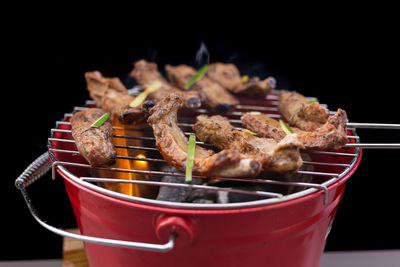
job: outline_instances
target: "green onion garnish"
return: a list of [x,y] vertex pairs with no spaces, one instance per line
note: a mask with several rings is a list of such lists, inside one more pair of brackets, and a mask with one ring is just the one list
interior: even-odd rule
[[162,83],[159,81],[157,80],[152,83],[141,93],[129,104],[130,107],[135,108],[141,105],[146,99],[148,95],[156,91],[162,87]]
[[312,99],[314,100],[309,100],[308,99],[307,104],[309,104],[319,101],[316,99]]
[[192,170],[194,162],[195,149],[196,143],[196,139],[194,135],[190,135],[188,144],[187,155],[186,165],[185,182],[191,182],[192,180]]
[[293,121],[292,120],[297,113],[300,112],[301,108],[299,107],[295,109],[294,113],[290,116],[289,121]]
[[282,130],[288,135],[294,133],[293,129],[287,124],[282,120],[279,120]]
[[108,112],[104,114],[91,125],[92,128],[97,128],[101,126],[109,119],[110,115],[110,113]]
[[249,76],[247,75],[245,75],[241,77],[241,83],[245,83],[249,82]]
[[184,89],[188,89],[198,80],[202,77],[204,76],[208,69],[209,65],[207,64],[203,66],[202,66],[192,78],[184,85]]
[[241,131],[247,134],[249,134],[255,136],[258,134],[247,129],[242,129]]

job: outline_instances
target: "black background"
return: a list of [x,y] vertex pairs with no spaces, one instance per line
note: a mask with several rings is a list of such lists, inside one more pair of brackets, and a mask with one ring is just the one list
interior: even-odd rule
[[[35,158],[47,150],[46,143],[51,129],[64,113],[71,112],[74,106],[82,105],[88,96],[83,75],[85,71],[98,70],[107,76],[120,76],[127,73],[136,59],[145,58],[157,62],[161,67],[166,63],[177,64],[182,63],[193,64],[196,52],[202,40],[209,50],[211,61],[232,61],[247,69],[252,74],[276,76],[279,88],[296,90],[308,96],[315,96],[333,110],[339,107],[346,109],[350,122],[375,122],[400,123],[398,98],[399,56],[399,42],[393,30],[393,21],[386,20],[378,24],[358,22],[348,25],[332,25],[309,31],[309,24],[276,33],[269,30],[270,24],[265,20],[263,29],[250,32],[245,28],[235,29],[235,33],[216,38],[199,34],[179,35],[157,34],[143,36],[132,29],[128,32],[116,33],[109,29],[99,29],[95,33],[88,26],[83,37],[76,37],[74,32],[58,33],[51,31],[44,33],[32,30],[30,35],[19,36],[19,42],[4,54],[14,62],[9,67],[12,73],[4,79],[9,83],[3,84],[3,105],[16,105],[12,110],[4,107],[2,133],[6,146],[2,152],[7,160],[2,165],[3,176],[1,180],[2,231],[6,233],[0,260],[44,258],[61,258],[62,238],[42,228],[31,216],[20,193],[14,186],[14,180]],[[400,178],[398,172],[399,150],[364,150],[361,164],[357,171],[349,180],[327,243],[326,250],[400,249],[398,240],[400,236],[399,193]],[[41,215],[59,227],[73,227],[75,223],[60,177],[54,182],[49,174],[28,189]],[[358,130],[362,142],[400,142],[400,130]],[[218,24],[218,30],[224,32],[226,25]]]

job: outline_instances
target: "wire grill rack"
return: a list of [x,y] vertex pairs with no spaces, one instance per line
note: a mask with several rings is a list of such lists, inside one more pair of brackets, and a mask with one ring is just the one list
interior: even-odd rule
[[[207,184],[193,184],[162,182],[160,178],[164,176],[184,177],[184,174],[175,169],[175,171],[164,171],[167,164],[155,146],[155,139],[150,126],[144,125],[114,126],[115,130],[125,130],[123,135],[115,133],[112,139],[134,140],[134,145],[127,142],[123,145],[116,143],[114,147],[128,151],[128,155],[118,153],[117,160],[136,162],[147,162],[149,167],[145,169],[110,167],[99,167],[93,168],[80,157],[72,138],[69,119],[77,111],[89,108],[95,105],[94,101],[88,100],[84,106],[74,108],[73,112],[65,114],[63,120],[57,122],[48,139],[48,148],[52,164],[52,175],[55,179],[57,169],[75,181],[89,188],[102,193],[125,200],[163,206],[183,208],[227,208],[263,205],[292,199],[319,191],[323,192],[323,202],[327,204],[329,191],[328,187],[349,173],[361,156],[361,147],[374,148],[389,148],[396,147],[400,144],[362,144],[354,128],[361,127],[379,127],[373,124],[348,123],[348,132],[349,143],[339,150],[334,151],[328,150],[307,152],[308,156],[304,161],[305,169],[298,171],[294,178],[287,180],[277,179],[272,175],[265,173],[256,178],[218,178],[218,182]],[[157,200],[151,197],[133,196],[124,194],[107,189],[104,184],[116,184],[134,184],[140,186],[148,186],[156,188],[165,187],[195,189],[249,195],[253,195],[263,199],[236,203],[179,203]],[[240,103],[227,115],[232,125],[242,130],[240,116],[249,111],[259,111],[277,119],[281,118],[277,105],[277,97],[278,91],[275,90],[264,99],[240,99]],[[192,127],[198,114],[208,114],[207,110],[201,108],[194,110],[183,110],[178,117],[178,124],[187,136],[192,134]],[[219,182],[231,182],[248,184],[271,185],[296,189],[288,192],[256,190],[219,186]],[[132,173],[146,179],[127,180],[104,176],[98,173],[113,173]],[[309,181],[296,180],[296,175],[310,177]],[[213,149],[212,145],[197,141],[197,144]],[[379,126],[390,128],[399,127],[399,125],[385,125],[379,124]],[[210,178],[199,176],[192,176],[208,182]]]

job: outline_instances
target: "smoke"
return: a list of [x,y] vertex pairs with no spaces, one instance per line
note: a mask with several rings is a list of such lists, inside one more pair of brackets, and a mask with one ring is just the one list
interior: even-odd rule
[[195,66],[197,69],[205,65],[210,63],[210,55],[208,50],[204,42],[201,42],[200,47],[197,51],[196,54],[195,62]]

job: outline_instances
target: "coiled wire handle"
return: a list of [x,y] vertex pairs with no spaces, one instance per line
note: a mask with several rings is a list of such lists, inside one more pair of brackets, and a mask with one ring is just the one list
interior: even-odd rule
[[47,152],[45,152],[29,165],[21,175],[16,179],[15,183],[16,187],[20,190],[29,209],[32,215],[40,225],[53,232],[62,236],[67,237],[86,242],[103,245],[120,247],[143,250],[158,252],[166,252],[171,250],[174,246],[175,234],[171,234],[168,242],[164,244],[157,244],[137,242],[118,240],[95,237],[76,234],[60,229],[48,224],[41,219],[33,205],[31,200],[26,190],[28,186],[36,181],[49,171],[51,167],[51,163]]
[[15,183],[17,188],[20,189],[23,185],[23,187],[27,187],[28,186],[40,178],[44,175],[49,171],[51,167],[51,164],[48,153],[47,151],[40,156],[26,168],[24,172],[16,179]]

